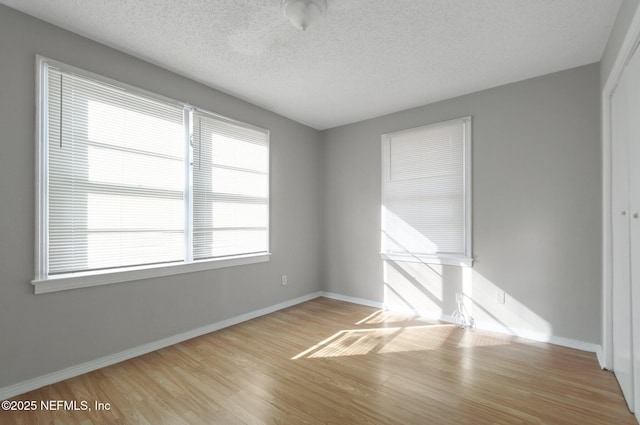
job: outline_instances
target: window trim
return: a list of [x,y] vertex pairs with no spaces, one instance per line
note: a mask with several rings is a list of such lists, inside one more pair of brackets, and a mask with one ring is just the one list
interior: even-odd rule
[[[51,276],[47,275],[48,255],[48,201],[49,173],[47,160],[48,156],[48,116],[45,112],[48,104],[47,69],[51,66],[136,94],[183,108],[186,116],[191,110],[206,114],[212,117],[264,132],[267,138],[267,150],[270,151],[270,131],[266,129],[214,113],[119,81],[54,60],[41,55],[35,55],[36,76],[35,93],[36,98],[35,165],[35,277],[31,282],[37,294],[159,277],[258,263],[268,262],[270,258],[270,185],[267,186],[267,252],[235,255],[195,261],[186,254],[183,261],[165,264],[125,267],[108,270],[70,273]],[[190,208],[192,195],[189,191],[191,173],[185,168],[185,209]],[[189,138],[192,124],[190,119],[185,126],[185,141]],[[185,217],[185,230],[190,230],[192,220],[187,213]],[[185,244],[191,243],[191,237],[185,234]],[[270,159],[267,163],[267,175],[270,176]],[[188,143],[185,143],[185,155],[188,154]]]
[[[472,116],[466,116],[460,118],[452,119],[421,126],[389,132],[381,135],[381,167],[386,166],[384,152],[385,144],[390,136],[409,131],[423,130],[432,127],[461,122],[463,126],[463,173],[464,205],[464,253],[449,253],[431,254],[390,251],[380,251],[382,261],[389,261],[408,262],[472,267],[474,259],[472,253],[472,162]],[[384,205],[384,174],[381,169],[381,205]]]
[[147,279],[228,267],[258,263],[269,261],[271,253],[261,254],[243,255],[221,259],[204,260],[190,263],[183,262],[150,266],[140,266],[121,268],[107,272],[88,272],[60,275],[31,281],[35,288],[35,294],[39,294],[79,288]]

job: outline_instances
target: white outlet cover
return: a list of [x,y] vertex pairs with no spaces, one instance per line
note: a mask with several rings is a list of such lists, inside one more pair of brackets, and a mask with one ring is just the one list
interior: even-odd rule
[[500,291],[496,293],[497,302],[501,304],[505,304],[505,299],[506,297],[505,292],[501,291]]

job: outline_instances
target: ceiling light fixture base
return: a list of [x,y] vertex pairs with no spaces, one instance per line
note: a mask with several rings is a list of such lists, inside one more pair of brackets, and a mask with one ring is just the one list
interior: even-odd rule
[[293,26],[304,31],[319,21],[320,21],[327,9],[327,5],[326,0],[283,0],[282,5],[282,9],[284,14]]

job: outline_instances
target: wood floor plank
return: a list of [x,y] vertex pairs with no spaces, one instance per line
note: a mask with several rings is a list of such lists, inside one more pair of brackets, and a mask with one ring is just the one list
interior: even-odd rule
[[[462,330],[448,324],[426,322],[414,316],[407,316],[325,298],[319,298],[308,302],[258,318],[136,358],[18,396],[12,400],[46,402],[50,400],[87,401],[92,410],[72,410],[0,411],[0,424],[54,424],[77,425],[128,424],[337,424],[437,424],[472,424],[635,425],[635,419],[628,410],[612,373],[600,370],[593,353],[476,330]],[[110,404],[110,410],[93,410],[95,401]]]

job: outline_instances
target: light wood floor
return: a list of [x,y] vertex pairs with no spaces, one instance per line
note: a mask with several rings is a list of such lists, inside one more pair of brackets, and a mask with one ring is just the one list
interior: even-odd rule
[[594,354],[475,330],[465,331],[446,324],[432,324],[366,307],[323,298],[318,299],[19,396],[12,400],[46,400],[84,401],[94,409],[94,401],[110,403],[110,411],[70,411],[0,412],[0,424],[227,424],[523,424],[635,424],[612,374],[599,368]]

